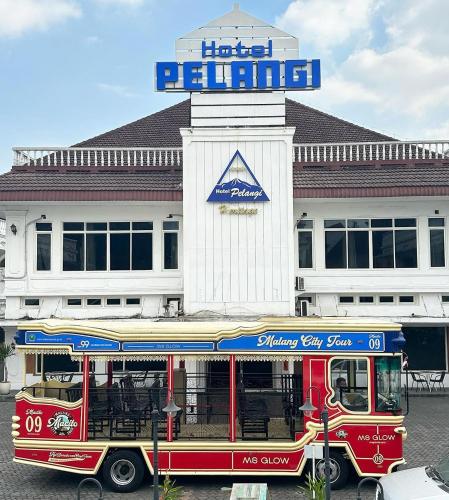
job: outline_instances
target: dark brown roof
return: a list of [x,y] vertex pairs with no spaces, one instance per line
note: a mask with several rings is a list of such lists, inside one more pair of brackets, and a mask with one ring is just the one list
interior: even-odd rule
[[161,171],[141,174],[118,174],[114,173],[102,174],[77,174],[73,173],[57,174],[29,173],[8,173],[0,176],[0,200],[4,201],[17,200],[30,200],[55,201],[59,200],[78,201],[101,200],[137,200],[173,201],[182,200],[182,172]]
[[[142,200],[171,201],[182,201],[182,170],[178,167],[159,167],[147,172],[105,172],[97,171],[86,165],[76,171],[64,171],[64,166],[57,172],[52,172],[52,166],[40,172],[31,167],[25,172],[20,169],[0,176],[0,201],[23,200],[35,201]],[[326,163],[322,166],[299,164],[294,164],[294,197],[299,198],[359,197],[370,196],[449,195],[449,160],[434,159],[426,162],[411,160],[401,162],[365,163],[344,163],[334,164]],[[78,147],[180,147],[182,143],[179,128],[190,126],[190,100],[180,103],[124,126],[77,144]],[[369,142],[388,141],[392,138],[350,123],[294,101],[286,99],[287,125],[296,127],[294,143]]]
[[427,162],[414,160],[404,162],[341,164],[296,167],[293,174],[294,198],[329,198],[394,196],[432,196],[449,194],[449,159],[441,160],[436,159]]
[[[74,145],[80,147],[182,147],[182,141],[179,129],[190,126],[190,100],[188,99],[168,108],[113,130]],[[293,143],[364,142],[388,141],[394,139],[327,114],[290,99],[286,99],[286,125],[296,127]]]

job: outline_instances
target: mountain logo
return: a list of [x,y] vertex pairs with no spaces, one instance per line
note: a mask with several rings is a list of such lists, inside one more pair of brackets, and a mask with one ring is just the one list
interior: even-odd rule
[[[269,201],[268,197],[239,151],[237,150],[230,161],[208,198],[208,202],[232,203],[247,202],[260,202]],[[254,183],[244,181],[236,177],[227,182],[223,182],[226,175],[230,170],[232,165],[238,159],[241,161],[249,175]]]

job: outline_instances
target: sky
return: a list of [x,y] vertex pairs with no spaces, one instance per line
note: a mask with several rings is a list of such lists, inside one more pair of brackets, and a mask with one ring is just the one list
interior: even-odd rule
[[[20,0],[0,0],[0,171],[8,171],[12,165],[12,146],[68,146],[152,113],[186,98],[188,94],[165,94],[154,92],[153,71],[155,61],[175,60],[174,42],[177,38],[232,10],[233,2],[225,0]],[[322,88],[314,92],[291,92],[289,97],[342,118],[401,139],[449,139],[449,0],[240,0],[241,9],[298,37],[301,58],[321,58]]]

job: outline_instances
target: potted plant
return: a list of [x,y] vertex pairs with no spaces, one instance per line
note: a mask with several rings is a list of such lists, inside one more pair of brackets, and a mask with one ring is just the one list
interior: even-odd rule
[[9,344],[3,343],[5,344],[0,344],[0,395],[5,395],[9,394],[11,388],[11,384],[8,380],[7,359],[15,354],[15,346],[13,343]]

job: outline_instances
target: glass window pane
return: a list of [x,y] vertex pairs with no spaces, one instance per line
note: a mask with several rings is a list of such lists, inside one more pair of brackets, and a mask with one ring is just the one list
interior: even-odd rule
[[117,306],[121,305],[121,299],[119,298],[107,298],[106,303],[109,306]]
[[86,230],[89,231],[106,231],[107,229],[107,223],[86,223]]
[[416,230],[402,230],[400,231],[395,231],[395,248],[396,268],[417,268],[417,253]]
[[132,270],[152,270],[152,233],[136,233],[132,235]]
[[360,296],[359,298],[359,302],[362,303],[374,303],[374,297],[372,296]]
[[132,225],[132,229],[135,230],[152,230],[153,228],[153,222],[133,222]]
[[376,228],[388,227],[392,227],[392,219],[372,219],[371,222],[371,227]]
[[140,305],[141,301],[140,298],[126,298],[126,305]]
[[313,227],[313,221],[311,220],[299,220],[297,223],[297,228],[300,229],[312,229]]
[[405,218],[401,219],[395,219],[395,227],[416,227],[416,219],[414,218]]
[[67,299],[67,305],[70,306],[81,306],[82,304],[82,300],[79,298],[75,298],[77,299]]
[[36,231],[52,231],[52,223],[36,223]]
[[369,235],[368,231],[348,231],[348,268],[369,268]]
[[[64,355],[58,355],[44,354],[44,372],[79,372],[80,370],[79,362],[71,359],[70,355],[62,354]],[[40,370],[40,362],[38,365],[39,372]],[[39,359],[42,356],[38,356]]]
[[299,231],[298,234],[298,244],[299,266],[301,268],[312,268],[312,231]]
[[445,256],[444,233],[444,229],[434,229],[430,231],[430,245],[431,263],[431,267],[445,267]]
[[86,300],[88,306],[101,306],[102,302],[101,298],[88,298],[87,301]]
[[77,234],[65,233],[63,236],[63,271],[84,271],[84,234]]
[[109,227],[111,231],[122,230],[130,230],[130,223],[128,222],[110,222],[109,225]]
[[84,229],[84,223],[80,222],[65,222],[64,221],[63,226],[64,231],[83,231]]
[[447,370],[446,361],[446,350],[445,335],[446,337],[445,327],[428,327],[422,326],[420,327],[404,327],[403,332],[406,339],[406,348],[409,364],[409,370]]
[[86,271],[102,271],[106,270],[107,266],[107,261],[106,254],[107,256],[106,241],[106,234],[86,234]]
[[130,270],[130,234],[110,234],[110,270]]
[[164,233],[164,269],[178,269],[178,233]]
[[354,303],[354,297],[352,296],[340,296],[339,298],[339,302],[342,303]]
[[441,217],[437,218],[430,218],[428,219],[428,223],[429,227],[444,227],[445,225],[445,219]]
[[324,227],[327,228],[345,228],[346,226],[346,221],[344,220],[325,220],[324,223]]
[[166,230],[178,230],[179,228],[179,221],[163,221],[163,229]]
[[367,219],[349,219],[347,222],[348,228],[369,228],[369,220]]
[[376,268],[394,268],[393,247],[393,231],[374,231],[372,235],[373,267]]
[[394,301],[394,297],[392,296],[380,296],[379,298],[379,302],[382,303],[393,303]]
[[334,391],[333,402],[338,402],[343,406],[352,411],[361,411],[366,412],[368,409],[368,382],[367,365],[366,360],[360,359],[334,359],[331,363],[331,377],[332,387]]
[[333,268],[347,268],[346,255],[346,233],[343,231],[325,231],[325,250],[326,268],[332,269]]
[[37,234],[37,271],[51,271],[51,234]]
[[375,359],[375,370],[376,376],[375,380],[376,390],[376,411],[394,411],[400,409],[401,387],[401,359],[398,357],[381,357]]

